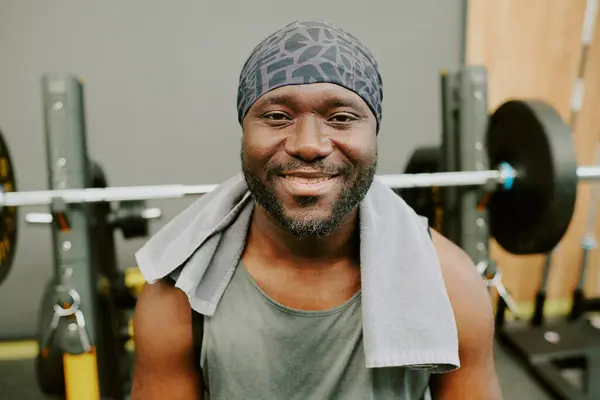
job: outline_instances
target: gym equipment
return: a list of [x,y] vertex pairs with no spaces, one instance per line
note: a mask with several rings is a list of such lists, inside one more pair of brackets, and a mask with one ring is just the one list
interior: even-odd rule
[[[597,247],[597,241],[594,233],[595,225],[597,218],[597,210],[600,199],[600,185],[596,185],[593,190],[588,217],[588,223],[585,234],[581,242],[582,256],[578,283],[573,293],[572,300],[572,307],[569,316],[569,320],[574,321],[582,317],[584,313],[592,311],[600,311],[600,298],[586,298],[584,292],[584,287],[589,261],[589,253]],[[600,161],[600,146],[597,152]]]
[[[10,270],[14,257],[16,249],[18,213],[16,207],[0,207],[0,285],[7,276]],[[0,131],[0,190],[7,193],[17,190],[13,165],[9,149],[1,130]]]
[[[534,378],[557,399],[564,400],[590,400],[600,398],[600,383],[596,380],[600,373],[600,330],[584,317],[573,321],[557,321],[545,323],[538,318],[532,320],[530,326],[504,326],[505,301],[499,299],[496,321],[496,333],[501,343],[517,356]],[[565,370],[578,370],[582,377],[580,385],[575,384],[563,375]],[[538,303],[535,307],[543,307],[543,303]]]
[[[60,334],[64,333],[62,324],[66,323],[67,317],[61,320],[55,309],[57,296],[62,290],[57,287],[56,278],[53,278],[47,285],[41,300],[39,311],[37,340],[40,351],[36,360],[36,376],[41,390],[44,394],[65,396],[65,382],[63,372],[64,368],[63,355],[64,357],[63,346],[72,347],[74,344],[76,348],[81,345],[75,337],[71,337],[75,344]],[[91,187],[107,187],[107,180],[100,166],[93,162],[90,166],[92,178]],[[114,252],[110,251],[111,247],[102,243],[101,247],[109,251],[103,251],[99,256],[103,257],[101,264],[105,266],[107,262],[113,262]],[[95,233],[99,242],[107,238],[96,228]],[[98,224],[103,224],[102,216],[98,215]]]
[[[125,239],[130,239],[149,236],[149,221],[161,217],[162,211],[158,208],[147,207],[145,200],[129,200],[119,202],[116,208],[111,211],[108,216],[109,223],[115,229],[121,230],[122,234]],[[51,213],[38,213],[30,212],[25,215],[26,222],[30,224],[49,224],[53,222],[54,218]]]
[[498,108],[490,119],[487,137],[487,145],[489,161],[493,166],[506,161],[524,174],[515,180],[513,190],[496,192],[491,198],[488,206],[491,232],[499,244],[509,241],[517,246],[512,252],[516,254],[529,254],[551,251],[560,241],[570,222],[575,205],[577,183],[571,172],[577,168],[570,129],[549,105],[539,102],[530,102],[526,108],[518,102],[507,102]]
[[[436,186],[432,186],[429,190],[423,190],[423,188],[406,188],[403,190],[395,190],[415,211],[418,214],[428,219],[430,226],[442,233],[444,223],[442,219],[443,214],[441,208],[443,204],[442,192],[440,188]],[[405,174],[412,174],[435,173],[441,172],[440,164],[441,162],[441,153],[439,147],[422,147],[415,150],[411,155],[404,171]]]
[[[489,110],[487,102],[487,71],[481,67],[472,67],[459,70],[455,75],[443,72],[441,77],[442,89],[442,140],[441,147],[442,161],[440,167],[442,171],[452,171],[486,170],[490,168],[489,158],[484,145],[488,130]],[[491,182],[481,187],[444,187],[442,191],[443,205],[443,219],[444,223],[442,233],[466,252],[477,265],[488,262],[489,257],[488,251],[490,235],[488,210],[482,206],[482,199],[487,199],[488,195],[497,189]]]
[[[441,76],[442,96],[442,142],[440,148],[422,148],[415,151],[404,171],[408,173],[420,173],[434,171],[484,170],[488,168],[489,160],[484,148],[485,134],[488,127],[487,83],[487,73],[484,67],[469,67],[452,74],[443,71]],[[424,216],[435,215],[434,219],[429,219],[430,225],[464,250],[476,264],[477,271],[482,277],[486,286],[495,288],[498,294],[503,298],[513,314],[518,318],[517,307],[509,292],[503,285],[501,270],[495,261],[489,258],[489,242],[490,236],[487,210],[484,205],[494,187],[491,183],[485,187],[433,187],[429,189],[404,189],[399,193],[419,214]]]
[[[511,350],[524,364],[536,379],[555,397],[562,400],[588,400],[600,398],[600,382],[597,378],[600,374],[600,329],[586,318],[585,312],[600,311],[600,298],[586,299],[583,293],[583,287],[589,261],[588,254],[596,245],[596,240],[593,234],[600,191],[600,187],[596,187],[591,201],[587,231],[582,241],[582,255],[579,282],[573,293],[573,301],[570,313],[566,318],[553,321],[545,321],[544,308],[546,297],[546,290],[553,251],[548,254],[542,275],[542,282],[537,292],[533,316],[528,326],[505,326],[504,314],[506,303],[500,298],[496,318],[496,331],[501,343]],[[569,369],[580,371],[581,379],[580,385],[574,385],[573,380],[566,379],[562,371]]]
[[[115,229],[120,229],[126,239],[148,234],[148,219],[160,217],[160,211],[145,208],[145,201],[125,199],[114,208],[110,202],[102,202],[71,204],[58,197],[52,197],[49,214],[28,215],[27,222],[46,223],[51,227],[54,256],[54,275],[41,305],[40,332],[38,339],[40,351],[37,361],[38,382],[45,393],[68,399],[94,399],[107,398],[122,400],[127,398],[131,377],[130,360],[126,345],[131,310],[121,303],[123,274],[117,267],[114,235]],[[45,129],[50,188],[56,190],[71,188],[98,190],[107,187],[107,180],[100,166],[89,158],[86,143],[82,82],[75,77],[46,76],[42,79]]]
[[43,393],[50,395],[64,395],[64,384],[62,352],[59,340],[54,340],[45,344],[45,337],[47,336],[48,328],[51,324],[54,312],[53,307],[55,292],[55,283],[52,279],[47,284],[42,297],[38,317],[37,334],[36,338],[40,351],[36,359],[36,374],[38,385]]
[[138,237],[145,237],[149,235],[149,219],[152,217],[147,214],[150,212],[146,205],[145,200],[129,200],[127,201],[121,201],[114,212],[110,215],[109,220],[112,226],[121,230],[124,238],[127,239],[132,239]]
[[[98,285],[93,297],[96,301],[99,318],[98,325],[100,333],[97,347],[92,352],[90,339],[85,326],[85,319],[79,308],[81,299],[77,291],[72,292],[59,285],[56,278],[48,285],[40,306],[40,319],[38,341],[40,352],[36,361],[37,380],[41,390],[47,395],[65,396],[69,383],[65,379],[64,371],[70,358],[84,357],[91,353],[97,357],[99,381],[102,392],[111,398],[122,398],[126,393],[127,384],[131,379],[128,369],[123,369],[127,364],[127,353],[125,347],[126,338],[121,333],[128,323],[127,307],[119,303],[121,295],[119,284],[122,280],[122,274],[117,268],[113,230],[119,227],[110,219],[113,212],[109,203],[96,203],[91,206],[93,239],[92,244],[92,260],[96,261],[89,267],[97,277]],[[91,182],[88,187],[96,188],[107,187],[107,180],[100,166],[92,162],[90,167]],[[121,214],[126,217],[126,213]]]

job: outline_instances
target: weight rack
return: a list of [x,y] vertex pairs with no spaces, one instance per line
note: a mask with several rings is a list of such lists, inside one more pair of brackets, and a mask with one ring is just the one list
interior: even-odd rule
[[[506,324],[505,313],[508,308],[515,317],[519,318],[517,306],[501,281],[501,271],[489,254],[489,222],[485,208],[478,207],[487,188],[465,187],[434,187],[429,190],[411,189],[402,190],[400,194],[421,214],[429,217],[430,225],[463,249],[473,260],[488,286],[495,286],[499,294],[496,316],[496,336],[501,345],[512,353],[537,383],[553,396],[561,400],[583,400],[600,399],[600,371],[600,331],[586,319],[586,313],[600,310],[600,298],[586,299],[583,294],[583,286],[590,248],[590,238],[582,242],[582,257],[579,284],[573,294],[573,305],[569,316],[559,321],[545,321],[543,311],[545,300],[545,290],[550,267],[550,253],[545,267],[541,285],[536,298],[534,315],[527,325]],[[416,149],[408,164],[406,173],[428,173],[471,170],[476,171],[489,169],[485,151],[484,136],[489,115],[487,101],[487,75],[484,67],[465,67],[452,74],[443,72],[441,76],[442,110],[442,139],[440,148],[430,147]],[[563,374],[563,369],[577,368],[583,372],[582,388],[575,387]],[[597,201],[591,207],[597,207]]]
[[[582,254],[579,284],[573,294],[573,303],[569,316],[561,320],[548,322],[544,320],[545,289],[550,267],[550,253],[545,266],[543,281],[537,296],[533,318],[528,325],[506,324],[505,315],[507,308],[518,318],[517,306],[502,285],[500,272],[494,261],[489,256],[487,221],[485,211],[478,211],[478,203],[485,189],[443,187],[442,233],[465,250],[475,263],[479,271],[492,285],[496,285],[499,293],[496,317],[496,335],[500,343],[516,357],[536,381],[549,393],[561,400],[600,400],[600,330],[592,325],[584,313],[600,311],[600,298],[586,299],[583,294],[583,284],[590,249],[589,241],[582,242]],[[442,113],[443,129],[440,167],[442,171],[479,170],[488,168],[484,147],[483,136],[488,118],[486,72],[484,68],[468,67],[453,75],[442,74]],[[565,369],[577,369],[583,372],[581,387],[575,386],[563,373]],[[591,207],[597,207],[597,201]]]
[[[109,398],[120,400],[125,398],[128,380],[127,355],[125,350],[127,317],[118,302],[123,296],[115,290],[115,285],[121,278],[117,265],[113,232],[115,225],[111,218],[114,214],[109,203],[83,203],[67,204],[57,198],[50,205],[51,225],[54,267],[53,276],[42,302],[40,324],[40,354],[37,361],[38,382],[45,393],[76,398]],[[89,158],[86,135],[83,84],[77,77],[69,75],[45,75],[42,80],[42,91],[49,188],[54,190],[107,187],[108,183],[100,166]],[[76,313],[59,319],[51,336],[50,316],[55,312],[57,303],[68,309],[76,307]]]

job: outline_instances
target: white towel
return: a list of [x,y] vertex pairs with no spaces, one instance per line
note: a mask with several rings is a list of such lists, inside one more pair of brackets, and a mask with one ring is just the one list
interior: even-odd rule
[[[459,367],[458,338],[455,319],[445,286],[435,248],[420,216],[389,188],[376,179],[359,207],[360,221],[360,247],[363,329],[363,337],[367,368],[390,367],[430,368],[434,373],[448,372]],[[198,200],[171,221],[149,240],[136,254],[138,265],[146,281],[153,283],[179,269],[175,285],[186,293],[192,308],[207,317],[213,315],[241,257],[254,205],[243,176],[238,174]]]

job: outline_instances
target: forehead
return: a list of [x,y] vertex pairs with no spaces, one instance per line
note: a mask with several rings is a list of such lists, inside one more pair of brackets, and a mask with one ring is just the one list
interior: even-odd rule
[[314,105],[326,103],[331,106],[344,107],[342,106],[353,107],[365,110],[369,110],[367,103],[356,93],[339,85],[331,83],[311,83],[313,84],[291,85],[278,88],[268,92],[259,98],[256,102],[253,107],[261,107],[271,105],[290,105],[287,103],[292,103],[295,105]]

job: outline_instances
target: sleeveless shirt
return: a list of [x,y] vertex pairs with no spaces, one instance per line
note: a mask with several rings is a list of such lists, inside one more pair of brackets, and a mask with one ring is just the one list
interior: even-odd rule
[[308,311],[292,309],[273,300],[256,283],[241,262],[222,297],[213,317],[204,317],[194,311],[194,319],[202,325],[194,332],[200,345],[199,360],[205,387],[204,398],[212,400],[260,399],[269,400],[351,400],[355,399],[386,400],[422,400],[428,391],[430,372],[426,370],[412,369],[400,367],[366,369],[362,338],[361,295],[360,291],[342,305],[332,309],[321,311]]

